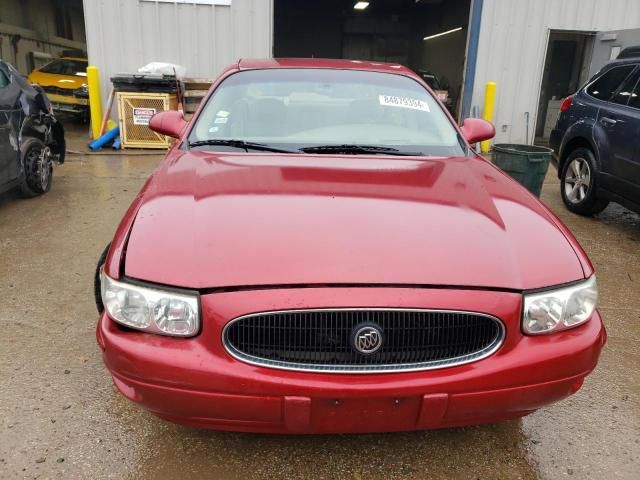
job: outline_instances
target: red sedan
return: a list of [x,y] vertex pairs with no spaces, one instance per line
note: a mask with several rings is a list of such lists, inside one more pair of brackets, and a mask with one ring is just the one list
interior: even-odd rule
[[493,126],[482,120],[467,118],[459,128],[421,78],[400,65],[338,60],[293,60],[240,61],[221,74],[192,120],[187,123],[178,112],[162,112],[151,118],[151,129],[178,139],[128,210],[99,265],[97,282],[100,317],[96,336],[115,384],[123,395],[166,420],[205,428],[284,433],[380,432],[447,427],[516,418],[575,393],[596,364],[607,335],[596,307],[597,289],[593,267],[574,237],[542,203],[469,147],[494,135]]

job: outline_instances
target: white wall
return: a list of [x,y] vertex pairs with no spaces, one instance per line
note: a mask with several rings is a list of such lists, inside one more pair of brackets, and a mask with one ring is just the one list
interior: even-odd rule
[[615,35],[615,40],[603,40],[603,34],[599,34],[595,39],[590,65],[588,66],[590,77],[594,75],[605,65],[610,61],[612,51],[612,47],[617,47],[621,50],[627,47],[640,45],[640,28],[635,29],[621,30],[608,32]]
[[89,63],[98,67],[101,77],[102,101],[106,101],[112,76],[120,72],[135,73],[138,68],[152,61],[169,62],[185,66],[188,77],[215,78],[223,68],[242,57],[270,57],[272,50],[272,36],[273,13],[272,0],[231,0],[231,6],[133,0],[84,0],[84,5]]
[[525,143],[525,111],[530,113],[529,140],[535,127],[538,100],[547,44],[549,29],[588,31],[614,30],[640,27],[640,0],[484,0],[478,49],[478,56],[472,100],[472,105],[481,110],[484,98],[484,89],[487,82],[494,80],[497,84],[497,100],[494,121],[497,132],[495,142]]

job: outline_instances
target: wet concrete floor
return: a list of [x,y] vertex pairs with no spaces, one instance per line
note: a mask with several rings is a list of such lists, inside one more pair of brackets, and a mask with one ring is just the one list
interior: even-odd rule
[[[519,420],[492,425],[423,432],[395,434],[328,436],[273,436],[203,431],[166,423],[127,401],[114,390],[94,339],[96,313],[92,297],[92,278],[95,261],[133,197],[162,157],[157,155],[93,156],[73,154],[56,172],[52,191],[43,197],[24,201],[13,194],[0,194],[0,478],[117,478],[154,479],[186,478],[303,479],[475,479],[640,478],[640,216],[613,204],[595,219],[583,218],[570,214],[561,203],[557,179],[549,173],[542,197],[578,237],[597,268],[601,297],[600,306],[610,337],[598,367],[575,396]],[[81,150],[84,139],[74,140]]]

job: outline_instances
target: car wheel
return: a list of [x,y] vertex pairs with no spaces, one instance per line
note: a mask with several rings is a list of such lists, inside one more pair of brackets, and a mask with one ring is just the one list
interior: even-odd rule
[[588,148],[578,148],[570,153],[562,168],[561,179],[561,193],[565,206],[571,211],[580,215],[590,216],[601,212],[609,204],[608,200],[597,197],[597,177],[598,171],[593,153]]
[[105,248],[99,258],[96,267],[94,275],[94,299],[97,309],[100,314],[104,311],[104,305],[102,301],[101,294],[101,284],[100,277],[101,269],[105,263],[108,253],[110,246],[110,242]]
[[24,178],[20,187],[22,194],[26,197],[34,197],[48,192],[51,188],[53,176],[53,167],[52,154],[50,148],[44,145],[43,142],[35,138],[28,138],[23,144],[21,150],[24,169]]

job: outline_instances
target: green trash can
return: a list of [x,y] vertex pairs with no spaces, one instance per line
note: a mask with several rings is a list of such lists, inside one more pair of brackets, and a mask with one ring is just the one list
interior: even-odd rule
[[552,149],[544,147],[519,144],[495,144],[492,149],[493,155],[493,163],[512,177],[532,193],[539,197],[553,151]]

